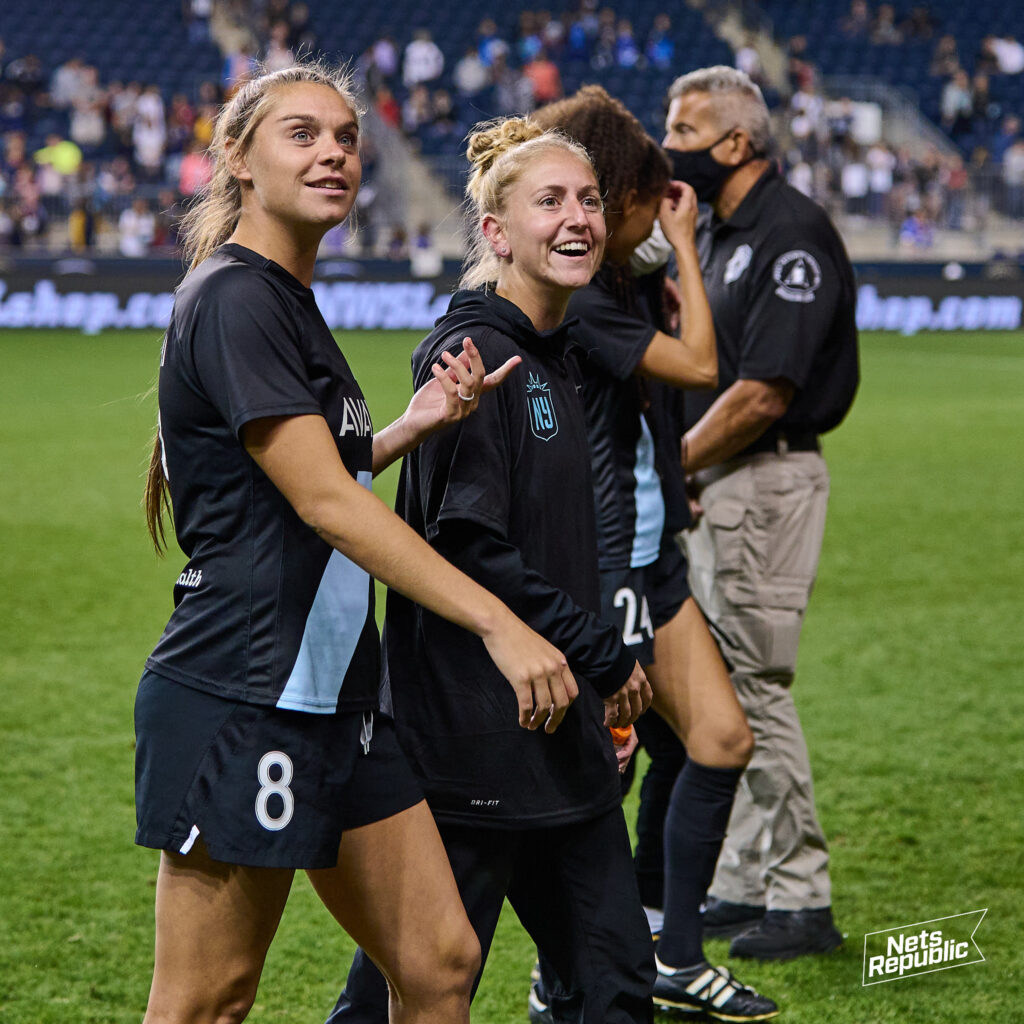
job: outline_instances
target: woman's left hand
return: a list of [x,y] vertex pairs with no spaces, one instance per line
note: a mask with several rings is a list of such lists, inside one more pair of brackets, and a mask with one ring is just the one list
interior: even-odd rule
[[515,356],[487,375],[481,356],[471,338],[467,337],[462,342],[463,350],[457,358],[447,351],[441,354],[446,368],[435,362],[431,369],[434,379],[423,385],[414,395],[403,417],[406,428],[418,443],[438,429],[465,419],[477,408],[481,395],[497,387],[521,361],[521,357]]

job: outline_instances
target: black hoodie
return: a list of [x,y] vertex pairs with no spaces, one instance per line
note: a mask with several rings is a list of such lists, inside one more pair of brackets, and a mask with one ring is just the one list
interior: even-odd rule
[[601,621],[592,479],[578,368],[570,348],[567,325],[539,333],[517,306],[491,292],[461,291],[412,357],[415,388],[431,379],[430,367],[446,349],[458,355],[463,337],[472,336],[489,370],[518,354],[524,361],[498,389],[482,397],[478,410],[460,424],[434,435],[404,460],[396,511],[445,557],[505,602],[517,615],[566,654],[581,691],[555,735],[521,729],[513,690],[495,667],[480,639],[391,592],[386,606],[385,649],[392,707],[404,748],[424,787],[433,812],[441,819],[510,827],[563,824],[595,817],[619,803],[620,791],[612,743],[603,723],[602,698],[624,685],[635,663],[616,628]]

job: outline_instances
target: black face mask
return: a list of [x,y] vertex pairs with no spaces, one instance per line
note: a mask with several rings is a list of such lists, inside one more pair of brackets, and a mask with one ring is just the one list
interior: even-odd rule
[[713,202],[720,192],[727,178],[740,167],[756,158],[756,154],[751,155],[738,165],[725,165],[718,162],[711,154],[711,150],[731,135],[737,129],[731,128],[719,138],[704,149],[691,151],[682,151],[670,148],[664,150],[672,164],[674,179],[687,183],[694,189],[698,201],[708,203]]

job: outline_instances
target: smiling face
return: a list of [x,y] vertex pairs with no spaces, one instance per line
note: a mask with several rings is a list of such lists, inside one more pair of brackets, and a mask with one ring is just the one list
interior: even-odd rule
[[512,298],[512,291],[529,290],[551,294],[567,301],[569,293],[588,284],[600,264],[605,243],[605,224],[597,180],[590,166],[568,150],[552,149],[535,156],[508,192],[504,214],[500,219],[492,215],[485,216],[483,226],[485,233],[499,255],[505,248],[498,290]]
[[357,118],[340,94],[329,86],[313,83],[295,83],[275,89],[269,108],[261,121],[246,152],[228,154],[233,175],[242,183],[242,215],[264,225],[305,235],[310,232],[322,234],[346,218],[353,206],[361,177]]

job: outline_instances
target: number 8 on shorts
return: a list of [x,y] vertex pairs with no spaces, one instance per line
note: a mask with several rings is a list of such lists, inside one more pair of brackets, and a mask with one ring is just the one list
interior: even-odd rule
[[[294,812],[294,795],[289,787],[293,777],[293,762],[287,754],[275,749],[263,755],[258,764],[257,775],[261,787],[255,800],[255,811],[257,819],[262,827],[270,831],[279,831],[285,828],[291,820]],[[284,806],[278,816],[272,816],[268,808],[269,799],[276,794],[281,800]],[[281,771],[276,781],[271,776],[271,769],[277,766]]]

